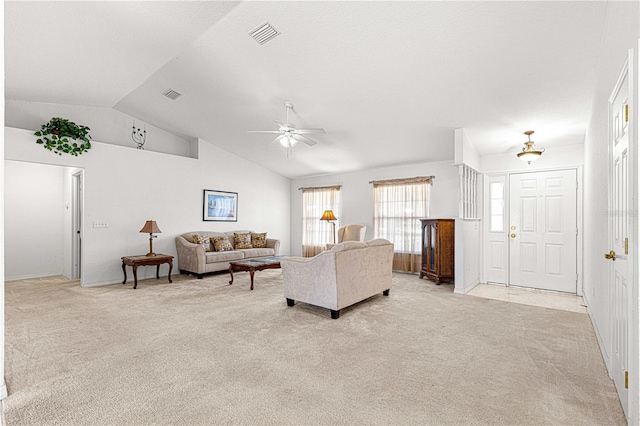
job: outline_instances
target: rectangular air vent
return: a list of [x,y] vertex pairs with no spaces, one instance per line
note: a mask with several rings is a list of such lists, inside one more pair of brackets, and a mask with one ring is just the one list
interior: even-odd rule
[[173,100],[175,100],[179,97],[182,96],[181,94],[172,89],[169,89],[163,93],[163,95]]
[[249,35],[257,41],[261,46],[270,40],[271,40],[280,34],[269,22],[265,22],[260,25],[251,31],[250,30]]

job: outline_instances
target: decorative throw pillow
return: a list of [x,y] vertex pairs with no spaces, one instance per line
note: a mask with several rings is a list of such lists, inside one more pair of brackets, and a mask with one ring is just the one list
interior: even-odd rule
[[251,243],[254,249],[255,248],[266,248],[266,237],[267,233],[263,233],[251,233]]
[[222,236],[218,237],[215,237],[213,241],[214,241],[215,252],[216,251],[220,252],[225,251],[232,251],[233,247],[230,242],[227,236]]
[[236,249],[248,249],[253,248],[251,238],[251,233],[235,233],[235,243]]
[[192,234],[193,239],[196,244],[198,244],[202,245],[205,251],[213,251],[213,248],[210,241],[210,237],[206,235]]

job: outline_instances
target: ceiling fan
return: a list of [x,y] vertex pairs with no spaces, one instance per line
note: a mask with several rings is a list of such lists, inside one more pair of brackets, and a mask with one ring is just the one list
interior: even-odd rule
[[298,129],[293,124],[289,122],[289,113],[293,108],[293,104],[289,102],[285,102],[286,112],[287,110],[286,121],[287,122],[275,121],[279,126],[279,130],[248,131],[248,133],[271,133],[279,135],[271,143],[279,142],[284,147],[289,149],[289,150],[300,142],[302,142],[309,146],[313,146],[318,143],[304,135],[309,134],[326,134],[325,130],[321,128]]

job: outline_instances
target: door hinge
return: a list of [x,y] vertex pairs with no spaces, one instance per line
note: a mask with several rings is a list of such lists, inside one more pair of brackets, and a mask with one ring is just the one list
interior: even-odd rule
[[625,254],[628,255],[628,238],[625,238]]
[[629,105],[627,104],[625,104],[624,117],[624,121],[627,122],[629,121]]
[[628,371],[625,371],[625,388],[628,389]]

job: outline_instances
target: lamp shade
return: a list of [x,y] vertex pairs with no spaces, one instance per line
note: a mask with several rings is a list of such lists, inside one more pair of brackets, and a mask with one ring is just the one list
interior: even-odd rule
[[529,163],[538,159],[542,155],[543,151],[541,150],[536,150],[532,147],[531,146],[527,146],[523,151],[517,154],[518,158],[519,158],[523,161],[527,161]]
[[330,221],[337,220],[332,210],[325,210],[320,220]]
[[161,233],[156,223],[156,221],[148,220],[143,227],[139,232],[142,233]]

